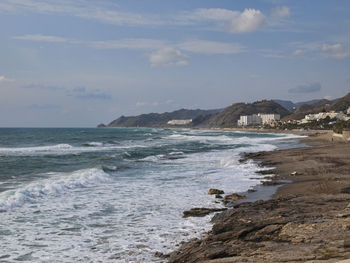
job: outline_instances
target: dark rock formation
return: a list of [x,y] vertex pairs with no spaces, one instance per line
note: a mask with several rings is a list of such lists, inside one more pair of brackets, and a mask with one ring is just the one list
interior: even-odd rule
[[243,199],[247,198],[245,197],[247,196],[240,195],[236,193],[234,193],[230,195],[226,195],[224,198],[224,200],[235,201]]
[[191,217],[202,217],[214,212],[217,212],[227,210],[227,208],[193,208],[189,210],[183,212],[183,216],[184,218]]
[[210,195],[214,195],[214,194],[216,195],[219,194],[217,195],[224,194],[224,191],[223,190],[215,189],[211,188],[210,190],[209,188],[208,194]]

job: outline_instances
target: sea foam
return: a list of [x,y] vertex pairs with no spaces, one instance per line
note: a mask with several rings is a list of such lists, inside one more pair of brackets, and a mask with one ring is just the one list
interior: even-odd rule
[[60,195],[71,190],[92,186],[96,184],[106,182],[110,179],[109,175],[102,170],[95,168],[85,169],[76,171],[69,173],[48,173],[49,178],[25,185],[15,190],[9,190],[0,194],[0,210],[7,210],[22,206],[26,203],[33,203],[38,199],[50,195]]

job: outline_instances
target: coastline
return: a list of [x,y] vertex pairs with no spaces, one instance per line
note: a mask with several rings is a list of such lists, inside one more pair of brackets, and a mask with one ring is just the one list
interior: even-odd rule
[[[271,167],[270,173],[265,175],[271,180],[268,187],[273,187],[269,191],[277,190],[270,199],[256,201],[248,199],[233,203],[233,208],[215,215],[212,220],[213,224],[212,230],[202,239],[194,239],[181,245],[179,249],[170,254],[169,262],[199,262],[214,263],[237,262],[336,262],[350,257],[350,144],[331,141],[331,133],[326,131],[300,131],[296,134],[309,135],[300,141],[310,147],[285,149],[267,152],[251,153],[246,154],[244,160],[253,159],[265,167]],[[260,130],[257,132],[271,132],[268,130]],[[291,182],[280,186],[280,182]],[[234,129],[247,132],[247,129]],[[249,129],[252,133],[258,131]],[[262,190],[266,186],[259,186]],[[232,131],[233,129],[223,129]]]

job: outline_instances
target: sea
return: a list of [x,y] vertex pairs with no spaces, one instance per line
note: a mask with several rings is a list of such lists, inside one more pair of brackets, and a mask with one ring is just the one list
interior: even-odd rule
[[86,128],[1,128],[0,133],[0,262],[161,262],[165,260],[154,257],[155,252],[168,253],[176,249],[181,242],[200,236],[211,228],[210,220],[212,216],[183,218],[183,211],[196,207],[222,207],[221,203],[215,201],[215,197],[207,194],[210,187],[224,190],[226,194],[242,192],[261,183],[262,176],[254,173],[261,168],[253,161],[242,163],[238,162],[243,152],[268,151],[294,144],[298,136],[287,134],[247,133],[241,132],[210,130],[132,128],[112,128],[108,129]]

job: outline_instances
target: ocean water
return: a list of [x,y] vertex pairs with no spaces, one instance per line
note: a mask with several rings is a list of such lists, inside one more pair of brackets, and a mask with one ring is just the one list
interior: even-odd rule
[[214,202],[214,197],[207,194],[209,188],[219,188],[228,193],[245,191],[260,182],[254,172],[259,169],[253,161],[241,165],[238,161],[242,152],[270,150],[290,142],[295,135],[244,133],[240,132],[160,129],[0,129],[0,262],[161,262],[153,256],[156,251],[167,253],[175,249],[178,243],[200,235],[211,228],[209,221],[212,215],[200,218],[182,218],[183,211],[195,207],[218,207],[222,205]]

